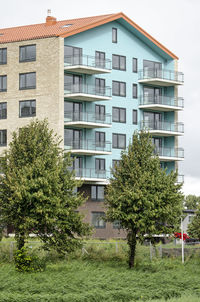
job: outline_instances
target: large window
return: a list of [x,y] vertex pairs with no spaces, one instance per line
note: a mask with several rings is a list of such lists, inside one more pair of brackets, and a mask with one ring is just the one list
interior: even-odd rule
[[36,45],[27,45],[25,46],[20,46],[19,51],[19,60],[20,62],[24,62],[35,61],[36,59]]
[[119,96],[126,97],[126,84],[125,82],[113,81],[112,82],[112,95],[115,96]]
[[147,60],[144,60],[143,63],[144,76],[147,77],[161,77],[162,75],[162,63],[158,62],[151,61]]
[[97,172],[105,172],[105,159],[97,158],[95,160],[95,168]]
[[132,60],[133,66],[133,72],[136,73],[137,73],[138,69],[138,63],[137,58],[133,58],[133,62]]
[[6,146],[7,144],[7,130],[0,130],[0,146]]
[[103,201],[104,199],[104,186],[97,185],[93,185],[92,187],[91,185],[91,200],[96,201]]
[[112,139],[112,147],[114,148],[121,149],[125,149],[126,147],[126,135],[124,134],[114,134],[113,132]]
[[104,121],[105,119],[105,105],[95,105],[95,114],[96,120]]
[[7,76],[6,75],[2,75],[1,77],[0,75],[0,92],[4,92],[7,91]]
[[0,65],[7,64],[7,48],[0,48]]
[[105,147],[105,132],[98,132],[98,130],[95,134],[95,141],[96,147]]
[[105,68],[105,56],[106,58],[105,52],[96,51],[95,54],[95,63],[96,67]]
[[94,212],[90,213],[92,214],[92,225],[96,228],[102,228],[102,229],[106,228],[106,223],[104,219],[105,215],[105,213],[103,212]]
[[133,110],[133,124],[137,125],[138,121],[137,112],[137,110]]
[[36,73],[34,72],[30,72],[32,73],[25,73],[19,74],[19,89],[22,90],[28,89],[32,89],[36,88]]
[[70,46],[66,46],[65,44],[64,49],[64,61],[66,64],[73,65],[78,65],[82,64],[82,48],[74,47]]
[[137,98],[138,96],[137,88],[137,84],[133,84],[133,98]]
[[112,121],[115,122],[126,123],[126,110],[125,108],[113,107],[112,110]]
[[117,28],[112,28],[112,43],[117,43]]
[[105,95],[105,79],[99,78],[95,78],[95,90],[96,94]]
[[113,69],[122,70],[126,70],[126,58],[125,56],[115,55],[113,53],[112,58],[112,67]]
[[7,117],[7,103],[6,102],[4,103],[0,103],[0,119],[6,119]]
[[26,101],[20,101],[19,104],[19,116],[22,117],[31,117],[36,116],[36,100],[30,100]]

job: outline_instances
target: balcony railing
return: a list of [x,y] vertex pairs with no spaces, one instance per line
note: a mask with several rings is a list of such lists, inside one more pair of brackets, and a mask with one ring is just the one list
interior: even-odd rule
[[143,129],[148,129],[150,131],[161,131],[170,132],[174,132],[182,134],[184,133],[184,124],[182,123],[163,122],[161,121],[141,121],[140,128]]
[[79,168],[74,170],[76,178],[77,177],[89,179],[103,179],[105,180],[109,178],[110,176],[110,171],[102,170],[98,170],[90,168]]
[[184,175],[178,175],[177,178],[177,183],[181,183],[184,182]]
[[92,123],[106,124],[111,125],[111,115],[109,114],[98,114],[94,112],[82,112],[76,111],[78,112],[65,111],[64,114],[65,122],[80,122],[78,121]]
[[184,108],[184,99],[180,97],[178,98],[163,96],[141,96],[139,100],[139,104],[140,106],[147,105],[155,105],[153,104],[160,105],[174,107]]
[[176,158],[183,159],[184,157],[184,149],[182,148],[169,148],[159,147],[155,147],[155,151],[154,149],[155,154],[158,154],[159,157]]
[[93,85],[85,84],[64,84],[64,92],[66,95],[71,94],[83,94],[107,97],[111,97],[111,87],[105,86],[106,87],[101,87]]
[[183,83],[184,81],[184,74],[181,72],[174,71],[165,69],[160,70],[156,69],[152,69],[148,68],[139,71],[139,80],[152,79],[160,79],[168,81]]
[[65,55],[64,58],[64,65],[65,67],[70,66],[85,66],[94,68],[99,69],[111,70],[111,60],[109,59],[100,59],[96,57],[88,55],[77,55],[73,56]]
[[69,141],[65,136],[64,139],[64,143],[65,149],[70,150],[84,150],[102,152],[111,152],[111,142],[107,141],[99,142],[94,141],[96,140],[75,140]]

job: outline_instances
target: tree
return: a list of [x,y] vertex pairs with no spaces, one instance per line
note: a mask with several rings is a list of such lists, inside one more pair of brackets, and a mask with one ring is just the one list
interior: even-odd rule
[[190,195],[192,194],[185,196],[184,203],[184,207],[186,207],[188,209],[197,209],[198,205],[200,205],[200,196]]
[[134,131],[132,143],[129,144],[127,151],[123,151],[121,155],[121,160],[117,166],[112,171],[113,175],[107,188],[106,199],[105,203],[107,210],[107,220],[112,222],[116,220],[120,221],[120,226],[127,231],[127,240],[129,247],[129,266],[131,269],[134,265],[136,246],[136,239],[143,243],[146,234],[152,240],[154,234],[169,234],[173,232],[176,225],[179,225],[183,195],[180,191],[182,184],[176,184],[177,177],[177,173],[172,172],[167,175],[165,170],[160,167],[160,161],[154,150],[149,133],[142,131],[140,133]]
[[0,224],[13,224],[18,249],[22,248],[30,232],[35,234],[44,242],[44,248],[48,249],[52,248],[61,253],[73,251],[77,247],[81,245],[81,237],[86,236],[89,232],[89,226],[82,222],[82,216],[75,210],[85,201],[82,195],[78,193],[74,193],[75,188],[81,184],[75,180],[73,171],[68,168],[73,164],[69,153],[65,157],[62,150],[59,147],[60,142],[58,137],[48,127],[48,123],[46,120],[42,121],[37,120],[13,133],[12,141],[9,146],[9,148],[5,153],[1,163],[3,175],[1,175],[0,198],[0,207],[1,219]]
[[198,239],[200,242],[200,206],[198,206],[197,211],[196,210],[195,215],[190,223],[189,222],[187,233],[188,231],[189,236],[193,238]]

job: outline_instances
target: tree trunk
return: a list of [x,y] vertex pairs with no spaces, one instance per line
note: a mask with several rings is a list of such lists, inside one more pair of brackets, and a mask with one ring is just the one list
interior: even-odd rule
[[134,267],[135,261],[136,244],[136,232],[134,230],[130,230],[132,231],[129,231],[127,238],[128,239],[129,251],[129,267],[130,269]]

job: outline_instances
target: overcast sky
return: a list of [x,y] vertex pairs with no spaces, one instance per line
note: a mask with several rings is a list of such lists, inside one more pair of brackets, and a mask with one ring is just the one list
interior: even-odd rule
[[179,145],[185,149],[185,159],[184,163],[180,165],[180,173],[185,175],[184,193],[200,195],[200,128],[200,84],[199,80],[200,68],[200,28],[199,24],[200,4],[200,0],[103,0],[99,1],[91,0],[78,0],[74,1],[64,0],[2,0],[0,12],[0,28],[31,24],[44,22],[47,14],[47,9],[52,9],[52,15],[61,20],[112,13],[123,12],[130,18],[163,44],[179,57],[179,71],[185,72],[185,86],[179,89],[179,95],[185,98],[185,108],[184,112],[179,114],[179,121],[185,123],[185,136],[179,140]]

